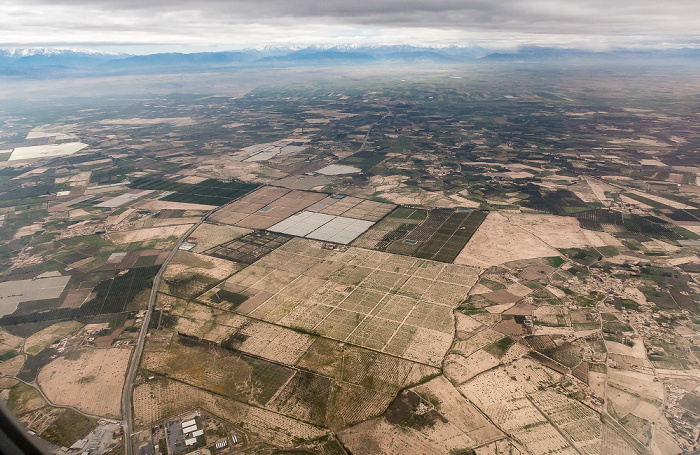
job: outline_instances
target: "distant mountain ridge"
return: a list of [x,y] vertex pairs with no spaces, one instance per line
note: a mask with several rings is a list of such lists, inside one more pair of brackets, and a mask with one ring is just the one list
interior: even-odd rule
[[515,51],[501,51],[475,46],[435,46],[349,44],[332,46],[318,45],[306,47],[266,46],[234,51],[183,53],[159,53],[147,55],[134,55],[97,51],[86,49],[0,49],[0,74],[7,76],[27,76],[46,73],[50,67],[57,74],[69,74],[73,71],[83,73],[119,73],[209,69],[234,67],[319,66],[352,65],[410,64],[448,64],[493,62],[572,63],[643,61],[647,59],[681,62],[700,62],[700,49],[640,50],[615,50],[604,52],[546,47],[523,47]]
[[126,55],[113,52],[106,52],[87,49],[35,48],[25,49],[14,49],[0,49],[0,67],[30,67],[53,66],[79,68],[86,68],[93,67],[102,63],[124,57]]

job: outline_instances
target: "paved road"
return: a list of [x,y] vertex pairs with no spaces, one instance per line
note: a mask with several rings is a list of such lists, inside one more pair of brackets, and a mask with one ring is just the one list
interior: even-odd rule
[[[155,303],[160,282],[164,271],[182,243],[212,214],[235,201],[231,201],[208,212],[207,212],[199,222],[193,226],[182,236],[174,247],[154,278],[147,310],[139,336],[137,344],[132,355],[131,361],[123,391],[122,400],[122,407],[124,415],[124,437],[126,448],[126,455],[133,455],[133,446],[131,441],[132,431],[132,412],[131,405],[133,384],[142,353],[146,335],[148,331],[148,327]],[[372,128],[389,116],[394,115],[390,110],[370,126],[365,136],[362,144],[358,152],[365,150]]]
[[147,310],[139,336],[138,341],[131,357],[131,361],[123,391],[122,402],[122,407],[124,415],[124,437],[126,448],[126,455],[133,455],[133,446],[131,441],[132,431],[132,411],[131,407],[133,384],[140,360],[151,316],[156,300],[160,282],[164,271],[182,243],[215,211],[222,207],[219,207],[208,212],[199,222],[194,225],[181,237],[160,268],[154,279]]

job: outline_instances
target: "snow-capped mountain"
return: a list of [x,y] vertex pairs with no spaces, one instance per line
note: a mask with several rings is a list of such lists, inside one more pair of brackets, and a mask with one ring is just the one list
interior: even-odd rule
[[89,67],[112,60],[127,57],[128,55],[111,52],[98,51],[89,49],[67,48],[12,48],[10,49],[0,49],[0,67],[35,67],[44,66],[65,67],[82,68]]

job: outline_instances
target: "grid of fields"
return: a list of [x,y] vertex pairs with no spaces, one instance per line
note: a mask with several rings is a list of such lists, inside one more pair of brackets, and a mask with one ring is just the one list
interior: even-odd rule
[[254,262],[288,241],[290,237],[283,235],[260,231],[251,233],[205,250],[203,253],[209,255],[223,259],[250,264]]
[[230,224],[252,229],[267,229],[276,224],[326,197],[326,194],[292,190],[275,187],[267,186],[261,188],[237,201],[212,215],[209,220],[226,224]]
[[432,365],[438,365],[451,343],[454,330],[452,308],[464,300],[477,278],[478,273],[475,269],[356,248],[339,251],[325,250],[322,243],[297,238],[288,242],[252,265],[232,276],[219,287],[242,293],[248,297],[235,311],[271,322],[309,332]]
[[429,211],[402,207],[397,209],[354,242],[357,246],[438,261],[451,263],[468,242],[474,233],[485,219],[488,212],[482,211],[455,211],[451,209],[436,209]]
[[[427,211],[418,209],[399,207],[356,240],[354,245],[359,247],[373,249],[380,251],[387,251],[394,241],[402,239],[418,225],[426,219],[427,215]],[[412,251],[414,246],[410,245]],[[400,242],[397,246],[401,246]],[[398,253],[401,251],[394,251]]]
[[335,243],[348,244],[393,210],[395,205],[340,195],[328,196],[326,194],[292,190],[276,187],[266,186],[246,196],[212,215],[211,221],[253,229],[266,229],[283,234],[306,237]]
[[453,212],[416,253],[416,257],[446,262],[452,262],[463,248],[484,220],[489,212],[483,211],[476,211],[472,212]]
[[336,216],[308,211],[303,211],[284,220],[270,227],[271,231],[276,232],[319,240],[343,244],[348,244],[372,226],[374,222],[340,216]]
[[307,210],[330,215],[341,216],[368,221],[379,221],[397,206],[391,204],[361,199],[359,198],[341,195],[334,195],[326,198],[307,208]]
[[119,313],[125,311],[126,307],[138,294],[152,285],[152,280],[161,266],[150,266],[130,269],[124,274],[111,279],[100,282],[93,290],[95,297],[78,308],[60,308],[38,313],[14,316],[5,316],[0,319],[0,325],[11,325],[34,322],[56,320],[74,319],[105,314]]
[[137,189],[170,191],[174,192],[160,199],[165,201],[211,205],[219,206],[238,198],[258,187],[258,185],[254,184],[239,182],[225,182],[215,179],[209,179],[196,184],[191,184],[176,182],[171,180],[149,177],[145,177],[134,180],[129,187]]

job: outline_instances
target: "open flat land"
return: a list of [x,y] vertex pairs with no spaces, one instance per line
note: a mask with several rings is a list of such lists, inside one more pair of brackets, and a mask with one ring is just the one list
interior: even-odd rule
[[[700,141],[697,102],[700,86],[694,67],[669,69],[662,64],[618,67],[498,62],[480,58],[465,67],[446,63],[434,68],[337,66],[331,72],[312,68],[220,71],[129,76],[39,78],[13,91],[28,99],[6,100],[16,76],[4,74],[0,112],[0,394],[27,427],[51,443],[68,447],[98,427],[98,417],[120,419],[125,372],[142,330],[147,332],[133,383],[134,429],[143,443],[161,444],[158,424],[205,411],[212,416],[195,450],[203,451],[232,433],[239,438],[232,453],[337,455],[345,453],[666,455],[697,451],[700,417]],[[147,327],[144,323],[153,284],[159,287]],[[117,95],[92,99],[114,84],[122,88]],[[121,453],[117,441],[100,453]],[[199,227],[178,245],[178,240],[197,222]]]
[[57,404],[62,405],[73,406],[89,414],[107,417],[119,417],[121,413],[121,402],[120,398],[125,378],[125,373],[131,350],[125,349],[89,349],[73,351],[68,355],[55,360],[44,367],[39,373],[38,382],[48,399]]
[[[336,252],[322,248],[321,243],[295,238],[226,281],[223,285],[251,296],[234,311],[271,322],[317,333],[340,341],[344,341],[428,364],[437,365],[451,343],[453,331],[452,308],[465,298],[478,275],[475,269],[353,248]],[[262,293],[272,293],[265,301],[254,298]]]

